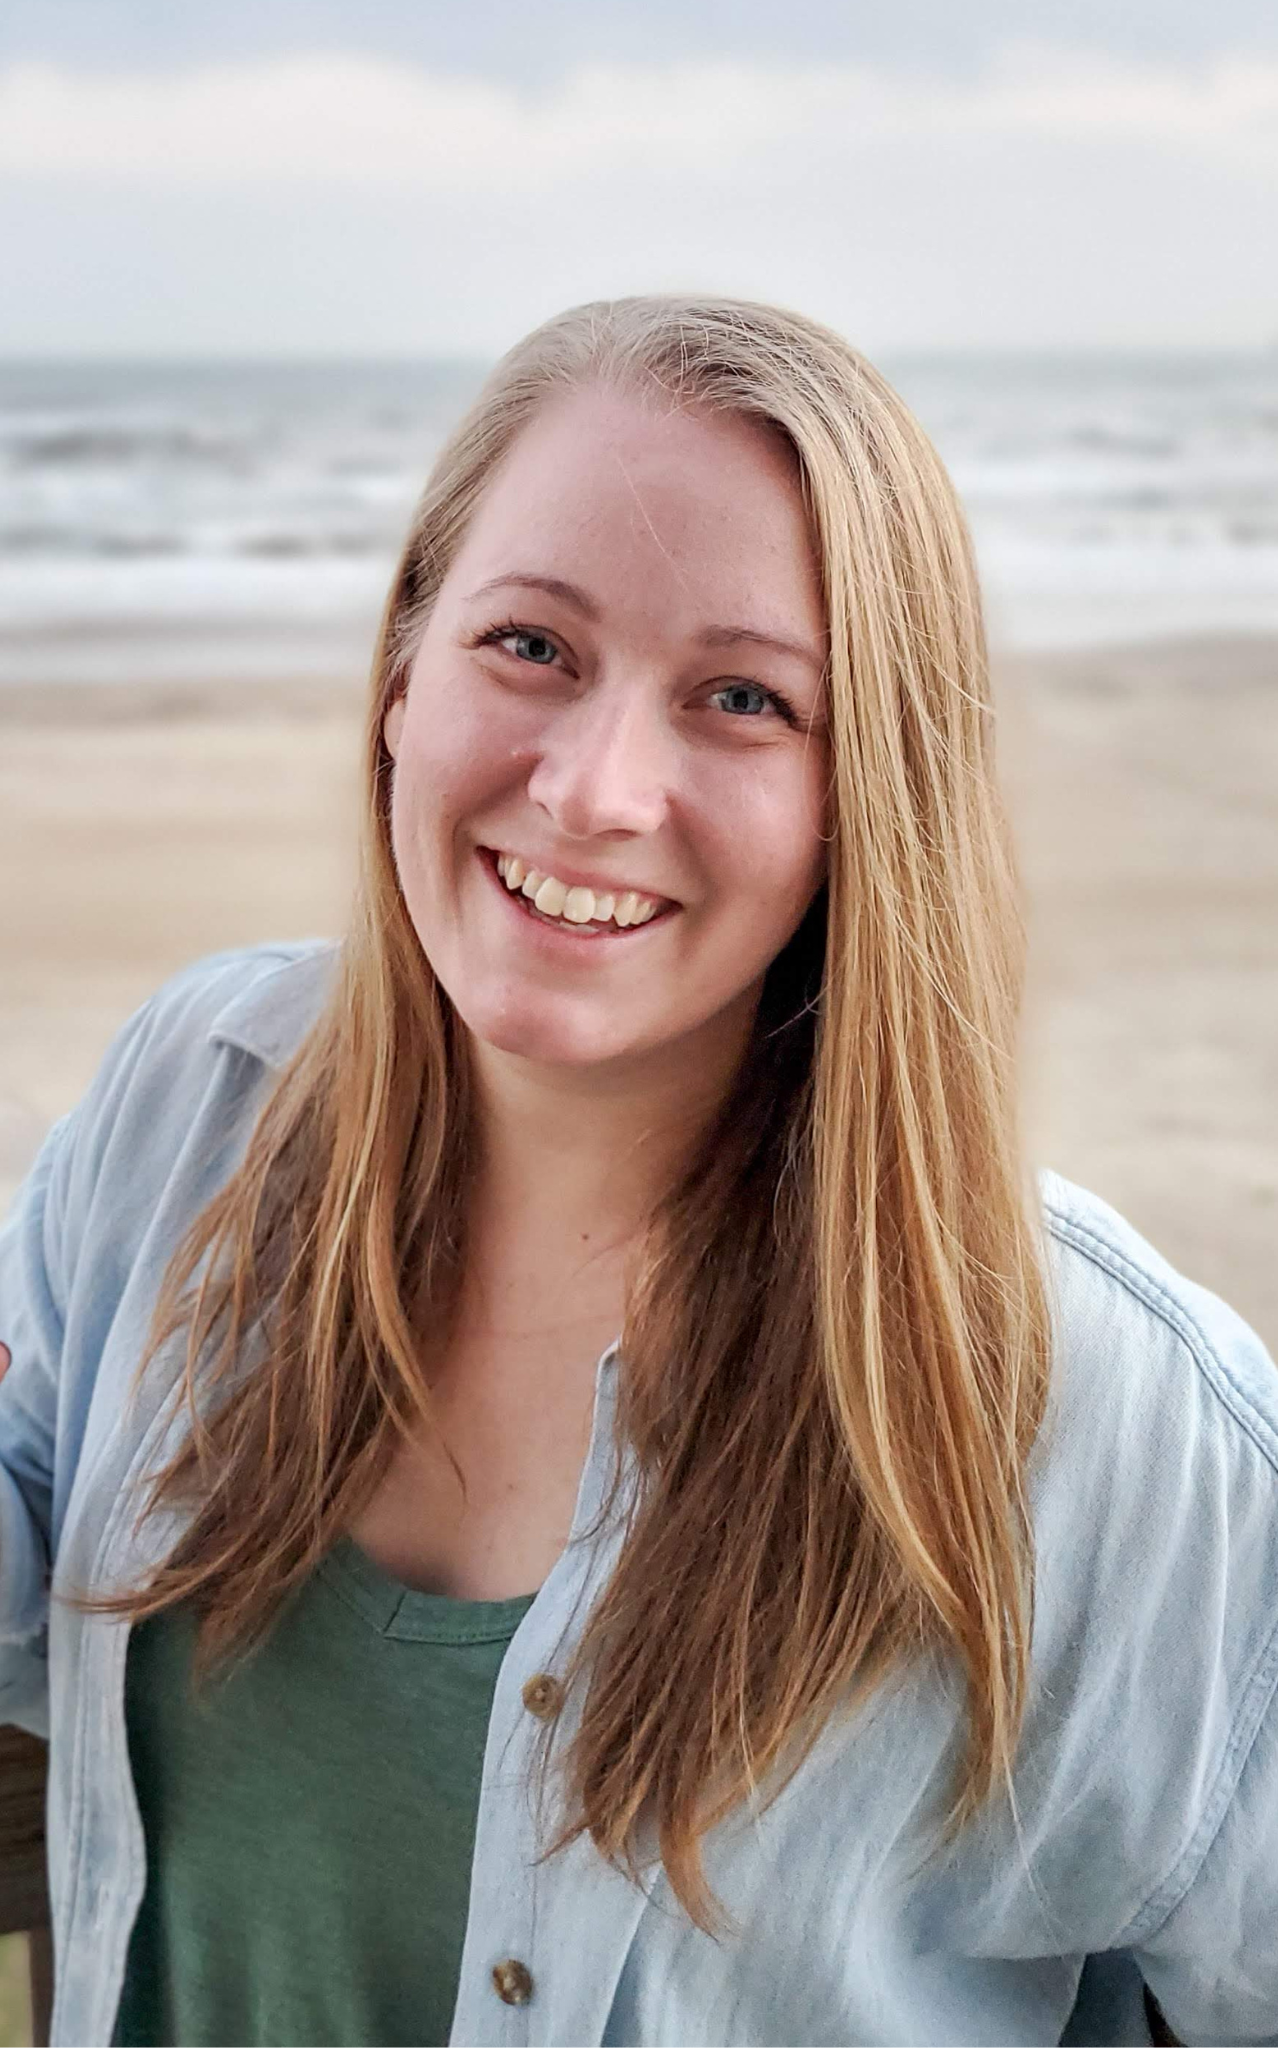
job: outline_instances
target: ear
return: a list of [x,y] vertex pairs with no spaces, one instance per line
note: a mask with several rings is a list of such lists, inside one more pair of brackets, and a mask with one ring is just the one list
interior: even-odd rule
[[386,746],[393,759],[397,759],[401,734],[406,710],[406,701],[403,695],[399,695],[392,703],[385,715],[383,723],[383,735]]

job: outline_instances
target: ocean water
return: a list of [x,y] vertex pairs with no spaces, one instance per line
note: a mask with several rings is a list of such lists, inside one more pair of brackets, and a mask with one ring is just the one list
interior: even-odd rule
[[[0,363],[0,681],[48,684],[272,675],[349,677],[363,672],[395,554],[436,447],[481,381],[482,364],[422,363]],[[1278,351],[1235,356],[884,356],[879,360],[932,437],[957,484],[974,534],[994,644],[1027,649],[1088,645],[1190,631],[1278,631]]]

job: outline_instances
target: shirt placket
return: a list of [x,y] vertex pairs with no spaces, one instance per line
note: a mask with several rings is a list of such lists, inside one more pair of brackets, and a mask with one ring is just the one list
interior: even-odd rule
[[[129,1623],[100,1616],[76,1617],[78,1670],[61,1678],[51,1669],[50,1682],[72,1685],[77,1706],[64,1841],[49,1844],[71,1876],[66,1909],[57,1915],[55,1993],[51,2038],[102,2041],[111,2039],[132,1924],[145,1887],[145,1843],[132,1782],[124,1702]],[[182,1414],[160,1414],[135,1446],[122,1474],[102,1474],[96,1483],[111,1486],[115,1498],[101,1537],[90,1582],[93,1588],[138,1583],[169,1553],[190,1518],[188,1512],[162,1508],[137,1527],[140,1476],[164,1462],[184,1425]]]
[[[646,1901],[642,1890],[605,1862],[588,1838],[581,1837],[543,1862],[548,1830],[556,1823],[554,1763],[570,1738],[575,1714],[565,1702],[560,1676],[592,1602],[613,1570],[621,1538],[619,1513],[592,1536],[611,1462],[615,1405],[615,1354],[609,1351],[599,1363],[592,1435],[569,1542],[515,1635],[498,1676],[486,1744],[466,1931],[451,2043],[516,2048],[559,2042],[598,2043],[603,2037],[617,1982]],[[553,1723],[545,1804],[539,1811],[537,1769],[547,1723]]]

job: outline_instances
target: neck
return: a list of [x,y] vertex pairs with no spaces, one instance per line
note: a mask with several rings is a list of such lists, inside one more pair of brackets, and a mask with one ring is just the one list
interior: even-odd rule
[[537,1064],[472,1039],[471,1052],[478,1145],[472,1216],[474,1246],[520,1248],[517,1264],[531,1258],[564,1275],[601,1262],[622,1261],[663,1193],[692,1158],[703,1133],[730,1086],[753,1021],[748,1018],[714,1034],[704,1033],[639,1060],[586,1067]]

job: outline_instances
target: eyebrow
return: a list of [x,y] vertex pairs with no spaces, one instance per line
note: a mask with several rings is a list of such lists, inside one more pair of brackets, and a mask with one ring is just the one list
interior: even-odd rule
[[[473,600],[503,588],[516,587],[541,591],[566,603],[592,623],[599,623],[603,615],[598,604],[577,586],[554,576],[515,572],[496,577],[479,586],[471,595]],[[746,626],[715,625],[705,628],[697,637],[698,643],[708,648],[718,648],[740,643],[755,645],[800,660],[810,667],[824,670],[824,657],[808,646]]]

